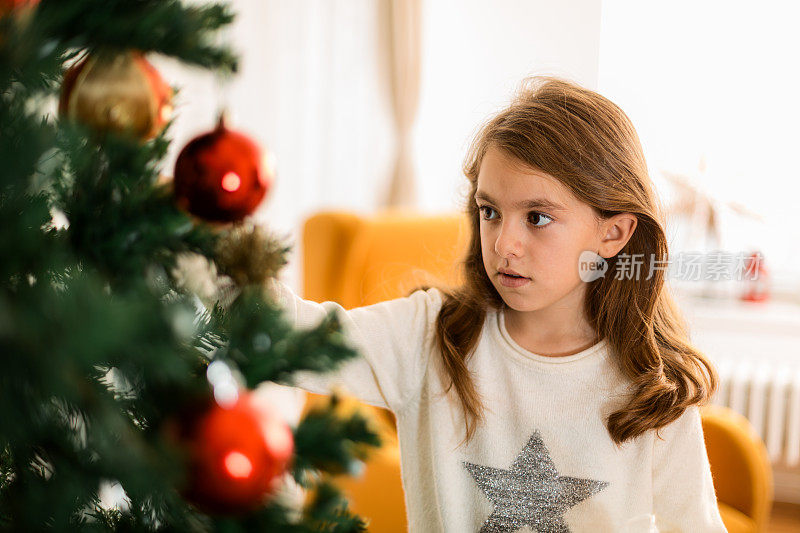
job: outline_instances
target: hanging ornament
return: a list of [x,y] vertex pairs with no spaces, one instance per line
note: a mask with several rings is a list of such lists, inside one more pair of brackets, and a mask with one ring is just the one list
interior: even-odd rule
[[286,265],[285,256],[290,248],[275,235],[270,234],[263,228],[257,225],[244,225],[238,225],[223,233],[217,243],[214,258],[214,262],[222,273],[229,277],[240,287],[248,285],[264,285],[268,280],[277,276],[282,267]]
[[761,252],[756,251],[751,253],[748,257],[745,264],[744,279],[744,290],[741,295],[742,301],[757,302],[763,302],[769,300],[770,296],[769,279],[769,271],[764,263],[764,258]]
[[[0,19],[7,17],[11,18],[13,22],[17,27],[17,31],[20,32],[26,29],[33,17],[34,12],[39,0],[0,0]],[[5,44],[7,27],[3,24],[0,28],[0,45]]]
[[261,151],[251,139],[244,135],[226,128],[224,114],[221,114],[216,128],[212,131],[194,138],[181,151],[176,161],[174,176],[174,194],[178,205],[184,210],[208,221],[217,222],[232,222],[240,220],[255,210],[269,190],[274,178],[274,166],[271,153],[267,153],[267,164],[261,167]]
[[20,14],[32,10],[39,2],[39,0],[0,0],[0,16],[4,16],[10,12],[14,12],[14,14]]
[[142,140],[148,140],[159,134],[172,115],[172,90],[164,81],[153,65],[147,61],[140,51],[130,50],[121,53],[107,54],[91,54],[68,69],[64,76],[59,104],[59,114],[63,117],[79,121],[101,132],[130,133]]
[[179,432],[178,440],[189,455],[189,471],[183,496],[202,511],[211,514],[236,514],[251,511],[263,504],[279,487],[294,451],[294,441],[292,431],[276,410],[255,403],[251,393],[233,388],[221,393],[218,385],[215,389],[215,399],[204,408],[178,422]]

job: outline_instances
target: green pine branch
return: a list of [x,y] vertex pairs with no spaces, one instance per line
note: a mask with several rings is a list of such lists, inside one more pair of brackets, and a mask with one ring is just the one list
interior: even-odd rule
[[237,71],[237,56],[229,47],[216,44],[216,32],[234,21],[234,14],[228,6],[223,4],[213,4],[201,6],[185,6],[178,0],[57,0],[41,0],[34,22],[46,36],[57,39],[70,47],[94,51],[100,49],[135,49],[145,52],[154,52],[173,57],[185,63],[229,74]]
[[[222,359],[241,372],[249,388],[266,380],[289,383],[298,370],[330,371],[357,353],[346,342],[334,313],[309,330],[296,331],[259,287],[244,287],[229,309],[219,306],[197,313],[196,297],[177,286],[173,271],[178,253],[193,252],[214,260],[220,234],[178,209],[167,189],[158,185],[158,167],[168,150],[170,122],[156,138],[144,143],[123,135],[101,134],[79,124],[59,120],[41,111],[59,90],[66,63],[87,52],[134,49],[168,55],[184,62],[230,74],[236,70],[236,58],[228,47],[215,43],[219,31],[234,19],[227,5],[186,7],[176,0],[42,0],[26,24],[11,16],[0,19],[0,252],[0,412],[0,531],[364,531],[363,520],[349,513],[346,500],[318,474],[351,471],[379,439],[363,416],[338,417],[335,397],[326,409],[312,411],[293,429],[297,450],[290,474],[317,493],[295,522],[290,509],[268,498],[257,511],[241,515],[211,516],[200,512],[178,494],[187,474],[184,453],[165,433],[164,426],[196,410],[196,403],[210,394],[205,372],[210,359]],[[97,493],[101,483],[117,481],[126,493],[125,509],[104,509]],[[53,212],[64,216],[65,225],[53,223]]]

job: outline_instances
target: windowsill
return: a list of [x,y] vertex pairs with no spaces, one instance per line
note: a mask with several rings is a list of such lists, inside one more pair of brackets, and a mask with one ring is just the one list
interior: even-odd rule
[[792,302],[773,299],[763,302],[750,302],[732,298],[720,299],[705,298],[675,291],[675,298],[685,317],[692,342],[713,360],[718,362],[751,361],[755,364],[800,364],[800,304]]

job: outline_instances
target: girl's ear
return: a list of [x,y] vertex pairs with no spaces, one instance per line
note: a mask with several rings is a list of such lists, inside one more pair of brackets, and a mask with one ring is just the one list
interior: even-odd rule
[[601,233],[602,237],[600,241],[598,254],[607,259],[616,255],[627,243],[632,236],[638,222],[638,218],[633,213],[620,213],[607,218],[601,225]]

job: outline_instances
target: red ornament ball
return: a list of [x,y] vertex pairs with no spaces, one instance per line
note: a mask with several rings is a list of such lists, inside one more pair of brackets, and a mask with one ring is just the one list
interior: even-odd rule
[[265,498],[278,487],[294,451],[293,432],[276,411],[268,407],[254,405],[251,394],[243,393],[233,406],[224,407],[214,403],[207,411],[195,419],[184,436],[190,455],[189,483],[183,493],[186,498],[204,512],[215,514],[233,514],[251,511],[264,503]]
[[222,116],[214,131],[196,137],[185,146],[177,158],[174,175],[174,194],[178,205],[189,213],[212,222],[232,222],[240,220],[254,211],[268,192],[274,177],[271,165],[261,168],[261,151],[251,139],[240,133],[226,129]]
[[39,2],[39,0],[0,0],[0,16],[2,16],[9,12],[18,9],[34,8]]
[[[0,0],[0,18],[10,17],[18,26],[20,30],[26,27],[32,19],[35,9],[40,0]],[[0,27],[0,44],[4,44],[6,36]]]

